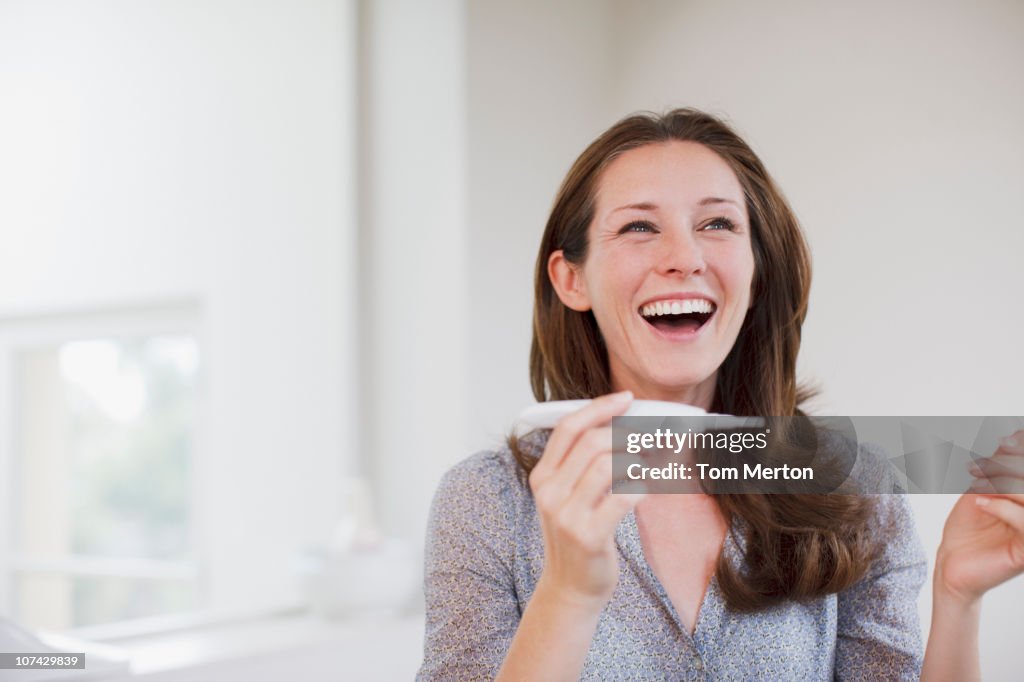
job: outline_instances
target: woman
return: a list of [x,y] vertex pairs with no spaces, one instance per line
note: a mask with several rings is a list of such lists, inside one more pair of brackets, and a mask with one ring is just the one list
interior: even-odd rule
[[[435,499],[427,542],[427,629],[422,679],[801,679],[976,679],[979,600],[985,591],[1024,570],[1024,495],[964,495],[950,515],[936,563],[934,617],[923,660],[915,600],[926,575],[926,562],[903,496],[611,495],[611,418],[624,412],[634,397],[682,402],[716,412],[744,415],[801,415],[795,369],[810,280],[809,257],[796,219],[753,151],[723,123],[699,111],[680,109],[661,117],[644,115],[625,118],[597,139],[574,163],[556,199],[537,261],[531,380],[537,400],[597,398],[549,431],[536,432],[502,450],[478,454],[448,472]],[[987,464],[1020,483],[1024,448],[1009,439]]]

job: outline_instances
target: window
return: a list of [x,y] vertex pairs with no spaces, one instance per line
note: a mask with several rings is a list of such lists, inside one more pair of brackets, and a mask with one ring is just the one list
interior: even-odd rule
[[61,316],[5,322],[0,327],[0,456],[0,473],[7,486],[2,497],[8,507],[0,517],[5,545],[0,608],[27,627],[66,629],[197,610],[204,601],[196,536],[197,524],[193,473],[197,462],[201,356],[194,306],[181,305],[115,313]]

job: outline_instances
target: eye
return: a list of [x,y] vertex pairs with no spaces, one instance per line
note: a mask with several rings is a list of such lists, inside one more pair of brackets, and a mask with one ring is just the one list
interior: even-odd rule
[[727,217],[717,217],[700,229],[710,231],[728,230],[732,231],[736,229],[735,223]]
[[632,221],[620,229],[619,233],[622,234],[630,232],[648,232],[652,233],[657,231],[656,227],[648,221]]

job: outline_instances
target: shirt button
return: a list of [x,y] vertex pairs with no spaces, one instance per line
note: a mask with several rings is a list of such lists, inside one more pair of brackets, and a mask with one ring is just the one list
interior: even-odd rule
[[696,669],[700,671],[704,670],[704,665],[702,660],[698,658],[695,664]]

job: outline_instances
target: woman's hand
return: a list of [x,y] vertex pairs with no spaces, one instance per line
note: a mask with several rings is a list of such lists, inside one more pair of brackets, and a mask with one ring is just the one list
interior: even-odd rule
[[968,604],[977,600],[988,590],[1024,572],[1024,429],[1003,440],[994,454],[971,465],[971,472],[977,479],[969,492],[960,498],[947,519],[936,563],[936,590],[945,590],[950,597]]
[[529,477],[544,539],[544,567],[498,675],[499,681],[531,679],[578,680],[601,613],[617,584],[619,565],[613,537],[619,522],[644,495],[609,494],[612,481],[612,430],[607,426],[613,417],[624,413],[632,401],[632,393],[627,392],[599,397],[583,408],[562,418],[553,430],[544,452]]
[[931,629],[925,654],[921,679],[927,682],[973,682],[980,679],[979,635],[981,597],[988,590],[1024,572],[1024,429],[1003,440],[994,454],[971,465],[971,472],[977,479],[968,493],[961,496],[948,517],[937,556],[933,588],[934,594]]
[[632,401],[632,393],[625,392],[599,397],[583,408],[561,419],[553,430],[542,456],[529,477],[544,538],[545,564],[536,590],[575,606],[600,611],[611,597],[618,579],[619,566],[613,533],[620,521],[643,498],[642,494],[609,494],[612,478],[612,429],[608,425],[613,417],[624,413]]
[[624,413],[632,401],[631,392],[603,396],[561,419],[553,430],[544,452],[529,477],[544,539],[545,565],[498,675],[497,681],[529,679],[570,680],[579,679],[601,612],[615,590],[619,568],[613,533],[621,520],[642,498],[643,494],[610,494],[612,479],[612,429],[607,426],[613,417]]

